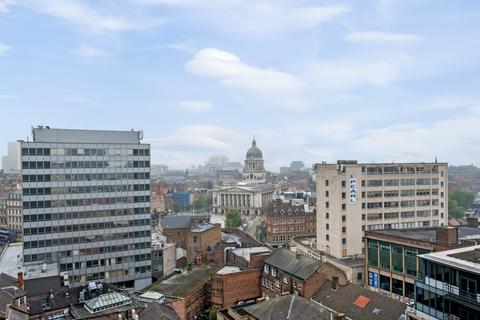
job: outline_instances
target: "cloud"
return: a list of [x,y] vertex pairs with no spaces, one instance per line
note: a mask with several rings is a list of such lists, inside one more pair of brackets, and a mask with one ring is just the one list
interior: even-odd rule
[[0,56],[6,55],[6,54],[11,48],[10,46],[3,44],[0,43]]
[[303,5],[294,0],[286,0],[282,1],[272,0],[263,1],[251,0],[213,0],[209,1],[195,0],[131,0],[138,4],[168,6],[180,9],[181,14],[189,14],[204,24],[219,26],[218,30],[227,33],[247,34],[249,37],[275,33],[281,31],[292,31],[309,29],[330,21],[338,17],[351,10],[350,6],[342,5],[323,5],[313,6]]
[[376,44],[407,44],[419,42],[422,40],[422,37],[413,34],[395,33],[375,31],[369,31],[365,32],[357,32],[351,33],[345,36],[345,40],[355,43]]
[[10,12],[8,7],[13,4],[14,4],[14,0],[0,0],[0,13]]
[[199,51],[185,66],[186,70],[191,73],[200,76],[215,79],[223,86],[237,88],[259,93],[288,93],[292,94],[297,93],[304,87],[304,83],[294,75],[287,73],[269,69],[264,69],[249,65],[243,62],[235,55],[229,52],[213,48],[207,48]]
[[73,0],[68,1],[46,0],[32,1],[28,1],[29,5],[44,13],[63,19],[71,23],[95,32],[110,32],[133,31],[141,31],[153,28],[163,21],[161,19],[137,18],[126,18],[107,15],[101,13],[84,3]]
[[195,101],[191,100],[193,101],[182,101],[178,103],[179,108],[190,111],[196,112],[200,112],[209,111],[213,109],[213,105],[211,102],[207,101]]
[[110,56],[110,53],[103,49],[91,46],[80,46],[77,50],[76,52],[79,56],[87,58],[93,58],[106,57]]

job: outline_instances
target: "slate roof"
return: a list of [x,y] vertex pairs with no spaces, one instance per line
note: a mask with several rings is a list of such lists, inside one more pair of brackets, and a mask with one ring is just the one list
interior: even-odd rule
[[16,286],[17,284],[17,279],[5,273],[0,273],[0,288],[11,286]]
[[179,229],[190,228],[192,224],[192,217],[190,216],[164,216],[162,220],[162,225],[164,229]]
[[166,305],[157,303],[156,302],[152,302],[144,309],[138,314],[140,320],[180,320],[180,318],[174,310],[174,309]]
[[[331,309],[343,314],[347,317],[352,319],[373,320],[397,320],[405,313],[406,305],[393,299],[387,298],[375,292],[354,284],[350,284],[333,289],[330,281],[326,281],[316,292],[312,298],[314,300]],[[364,308],[359,307],[359,298],[361,295],[361,300],[369,300]]]
[[325,320],[332,319],[330,311],[316,303],[294,294],[290,294],[281,297],[272,299],[242,308],[244,310],[258,319],[265,320],[308,319]]
[[284,248],[279,248],[266,259],[265,263],[275,267],[301,279],[306,280],[322,265],[321,261],[316,260],[303,256],[298,256],[294,253],[288,249]]
[[[278,216],[289,215],[287,216],[296,215],[304,215],[306,214],[303,205],[299,206],[295,206],[290,204],[282,204],[278,205],[275,205],[270,215],[274,216]],[[307,212],[307,216],[309,213],[310,215],[314,213],[312,213]]]

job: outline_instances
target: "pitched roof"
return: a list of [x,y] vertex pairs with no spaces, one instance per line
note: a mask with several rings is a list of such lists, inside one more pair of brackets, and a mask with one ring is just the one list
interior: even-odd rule
[[152,302],[144,309],[138,314],[140,320],[180,320],[180,318],[174,310],[174,309],[169,306],[163,304],[155,303],[157,302]]
[[378,293],[354,284],[350,284],[333,289],[330,281],[326,281],[316,292],[312,298],[314,300],[331,309],[343,314],[347,317],[352,319],[373,320],[397,320],[405,313],[406,305],[393,299],[386,298]]
[[316,260],[303,256],[298,256],[291,251],[285,248],[279,248],[266,259],[265,263],[275,267],[284,271],[299,278],[304,280],[308,278],[322,265],[321,261]]
[[162,220],[162,225],[164,229],[179,229],[190,228],[192,224],[192,217],[190,216],[164,216]]
[[294,294],[290,294],[281,297],[272,299],[243,308],[246,311],[258,319],[265,320],[299,319],[307,319],[330,320],[331,319],[331,312],[327,309],[316,303]]
[[17,279],[5,273],[0,273],[0,288],[5,287],[12,286],[16,286],[17,284]]

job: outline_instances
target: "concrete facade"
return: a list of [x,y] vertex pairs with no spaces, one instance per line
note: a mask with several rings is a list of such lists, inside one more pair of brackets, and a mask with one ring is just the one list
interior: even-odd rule
[[339,161],[335,164],[329,164],[323,163],[315,165],[317,192],[317,246],[319,250],[335,257],[343,257],[359,255],[363,254],[363,248],[362,237],[365,230],[414,228],[419,227],[440,226],[448,224],[448,208],[447,204],[448,194],[448,163],[357,163],[357,161]]
[[21,141],[23,204],[23,229],[24,239],[23,256],[25,264],[42,261],[58,262],[65,280],[63,285],[78,286],[93,280],[100,280],[122,286],[130,286],[140,289],[151,283],[150,168],[150,145],[141,143],[142,133],[138,131],[100,131],[51,129],[45,126],[32,129],[33,141]]

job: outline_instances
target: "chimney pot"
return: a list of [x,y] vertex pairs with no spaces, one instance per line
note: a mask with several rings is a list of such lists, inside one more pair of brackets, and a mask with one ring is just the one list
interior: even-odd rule
[[17,280],[19,288],[20,289],[24,290],[24,276],[23,272],[18,272],[17,275]]

